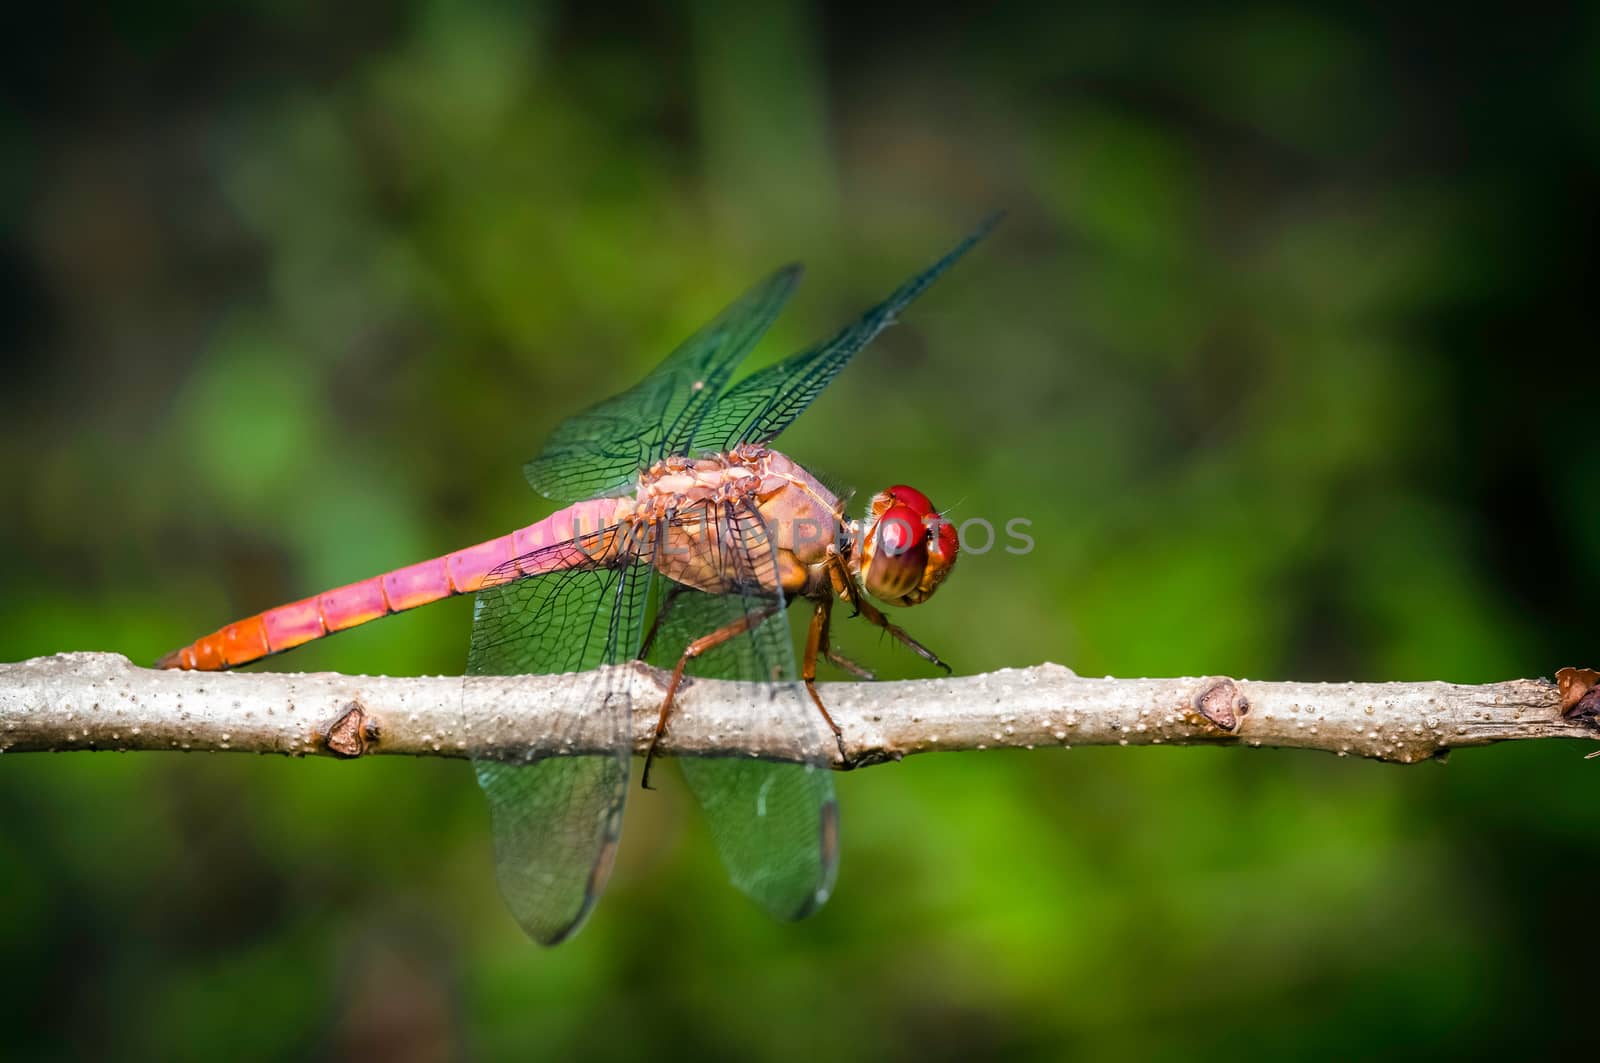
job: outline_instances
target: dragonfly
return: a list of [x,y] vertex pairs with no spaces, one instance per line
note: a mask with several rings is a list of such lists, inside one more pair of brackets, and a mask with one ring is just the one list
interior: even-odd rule
[[[831,611],[838,603],[947,673],[950,666],[888,618],[881,606],[913,606],[927,600],[951,572],[959,550],[958,534],[920,490],[897,484],[872,496],[861,518],[850,518],[843,498],[772,444],[865,345],[991,230],[998,214],[833,337],[732,382],[734,370],[763,336],[796,289],[802,268],[792,263],[758,283],[677,348],[639,384],[562,422],[523,472],[534,490],[566,507],[510,534],[231,622],[160,659],[158,668],[231,669],[388,615],[457,595],[475,594],[467,675],[564,674],[562,724],[538,750],[475,755],[475,773],[489,804],[499,889],[520,925],[533,940],[553,946],[582,926],[605,887],[620,836],[633,750],[634,688],[610,665],[642,660],[668,674],[657,717],[640,782],[649,790],[653,758],[683,684],[698,678],[752,679],[764,693],[749,715],[778,756],[712,755],[674,758],[709,823],[711,836],[733,884],[778,919],[799,919],[820,909],[833,889],[840,851],[830,743],[848,766],[847,742],[815,687],[819,658],[865,680],[872,674],[834,648]],[[806,602],[810,613],[799,667],[786,613],[793,602]],[[581,720],[603,741],[576,743],[565,736]]]

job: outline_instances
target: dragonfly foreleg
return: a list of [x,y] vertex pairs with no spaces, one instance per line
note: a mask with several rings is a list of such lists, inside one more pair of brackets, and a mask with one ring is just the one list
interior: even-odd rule
[[689,643],[680,657],[674,669],[663,700],[654,734],[646,755],[641,781],[643,789],[650,789],[649,774],[657,746],[665,730],[677,690],[681,683],[689,661],[749,631],[774,615],[782,608],[783,602],[779,600],[764,605],[747,613],[739,619]]
[[849,601],[852,607],[852,618],[861,615],[861,595],[843,554],[835,547],[830,547],[825,562],[830,583],[836,596]]
[[[851,576],[844,558],[837,550],[830,550],[826,563],[830,582],[836,595],[849,601],[853,608],[852,616],[863,616],[928,661],[948,673],[952,672],[951,667],[933,652],[918,642],[901,628],[888,620],[884,613],[866,599]],[[870,680],[873,676],[858,665],[827,649],[824,636],[824,652],[828,659],[846,670]]]
[[953,669],[936,654],[913,638],[901,628],[888,620],[884,613],[864,598],[859,603],[860,611],[869,621],[885,630],[891,636],[915,652],[924,659],[943,670],[948,674],[952,673]]

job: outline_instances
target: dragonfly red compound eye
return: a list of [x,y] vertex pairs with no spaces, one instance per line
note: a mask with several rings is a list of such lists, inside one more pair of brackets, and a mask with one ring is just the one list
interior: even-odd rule
[[[909,606],[927,600],[953,567],[958,550],[956,528],[942,517],[927,496],[915,488],[902,484],[887,488],[874,496],[869,510],[874,529],[868,547],[868,563],[864,568],[869,593],[891,604]],[[890,525],[891,516],[908,527],[905,531]],[[911,574],[912,561],[918,562],[914,579]]]
[[908,506],[894,505],[887,509],[878,520],[872,550],[865,569],[865,582],[869,593],[883,601],[899,604],[920,586],[927,564],[927,530],[923,524],[922,515]]
[[937,516],[930,523],[936,530],[936,536],[932,546],[934,555],[943,560],[945,566],[953,565],[958,551],[959,540],[957,530],[954,524]]
[[908,556],[923,546],[927,538],[927,533],[918,514],[908,507],[897,506],[890,509],[879,521],[879,557],[899,558]]
[[893,501],[914,511],[920,519],[935,513],[935,509],[926,495],[914,488],[907,485],[896,485],[887,489],[884,494],[890,497]]

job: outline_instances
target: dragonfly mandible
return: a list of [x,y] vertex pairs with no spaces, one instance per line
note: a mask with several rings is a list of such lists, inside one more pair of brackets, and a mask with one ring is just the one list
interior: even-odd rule
[[[381,617],[460,594],[476,594],[468,675],[573,674],[566,692],[567,720],[599,720],[603,752],[478,757],[474,768],[491,809],[500,890],[523,929],[541,944],[559,943],[580,928],[604,888],[620,833],[632,750],[632,687],[603,665],[642,659],[670,671],[641,781],[648,789],[652,758],[685,675],[760,680],[771,697],[750,711],[793,759],[758,759],[737,755],[677,758],[733,883],[778,918],[799,919],[823,905],[832,889],[838,861],[838,815],[827,750],[829,735],[847,762],[846,741],[814,686],[819,657],[863,679],[872,676],[832,647],[831,610],[839,602],[937,667],[949,666],[892,622],[878,605],[909,606],[928,600],[957,560],[957,534],[922,493],[903,484],[875,494],[862,518],[799,464],[769,446],[863,347],[994,226],[997,215],[834,337],[729,384],[735,368],[767,330],[798,284],[801,267],[788,265],[755,286],[679,347],[638,385],[562,422],[524,472],[537,492],[570,505],[532,525],[476,545],[240,619],[160,659],[158,667],[211,670],[236,667]],[[785,608],[799,599],[811,604],[804,653],[797,669]]]

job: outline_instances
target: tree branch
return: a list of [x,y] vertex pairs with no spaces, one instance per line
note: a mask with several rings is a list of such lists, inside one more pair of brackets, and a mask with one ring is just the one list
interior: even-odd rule
[[[1126,679],[1078,677],[1062,666],[1048,664],[967,677],[896,682],[820,684],[821,697],[844,731],[850,763],[819,733],[819,748],[842,769],[923,752],[1092,745],[1213,744],[1305,748],[1403,763],[1418,762],[1456,748],[1519,739],[1600,737],[1600,685],[1594,672],[1563,668],[1559,682],[1518,680],[1474,686],[1438,682],[1334,684],[1240,681],[1224,678]],[[88,750],[203,750],[354,757],[377,754],[517,757],[602,750],[606,739],[597,714],[573,714],[570,676],[388,678],[320,673],[205,673],[141,669],[115,653],[70,653],[0,666],[0,752]],[[797,752],[764,720],[796,704],[771,698],[772,686],[700,679],[685,685],[660,751],[678,755],[748,755],[790,760]],[[641,664],[583,675],[577,682],[609,682],[633,698],[635,747],[641,753],[648,743],[664,685],[662,673]]]

